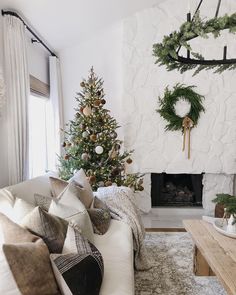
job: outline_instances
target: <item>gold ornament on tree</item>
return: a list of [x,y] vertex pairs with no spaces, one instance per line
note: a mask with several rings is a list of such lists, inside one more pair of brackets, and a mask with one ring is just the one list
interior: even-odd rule
[[83,110],[83,114],[86,116],[90,116],[92,114],[92,110],[90,106],[86,106]]

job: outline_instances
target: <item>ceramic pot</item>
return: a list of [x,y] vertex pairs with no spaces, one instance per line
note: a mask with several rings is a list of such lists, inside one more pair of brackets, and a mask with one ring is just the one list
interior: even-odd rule
[[230,219],[229,217],[227,228],[227,232],[234,233],[236,233],[236,227],[235,218],[231,213]]

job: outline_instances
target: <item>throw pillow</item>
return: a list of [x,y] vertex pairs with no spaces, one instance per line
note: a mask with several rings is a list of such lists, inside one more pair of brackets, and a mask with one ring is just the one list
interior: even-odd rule
[[30,204],[22,199],[18,198],[17,197],[14,205],[13,208],[13,215],[11,219],[15,222],[19,224],[25,216],[31,212],[32,212],[35,207],[31,204]]
[[43,210],[48,211],[52,200],[53,199],[47,196],[44,196],[36,193],[35,195],[34,193],[34,197],[36,206],[38,206],[42,208]]
[[[78,192],[78,197],[84,205],[86,208],[90,208],[91,205],[93,200],[93,192],[90,184],[82,168],[68,181],[70,182],[74,181],[79,187],[80,189]],[[57,197],[64,191],[68,184],[69,183],[65,181],[54,177],[49,177],[53,196],[53,197]]]
[[9,217],[11,217],[12,213],[12,207],[14,206],[15,198],[7,189],[0,189],[0,212],[8,216]]
[[68,182],[58,178],[54,177],[49,177],[50,184],[53,197],[56,198],[62,193],[67,186],[68,184]]
[[70,181],[74,181],[82,186],[84,189],[83,193],[81,195],[81,200],[84,204],[86,208],[90,208],[91,205],[93,201],[93,193],[92,188],[85,173],[83,169],[80,169],[80,170],[76,172],[72,178],[71,177]]
[[49,252],[44,242],[38,237],[33,235],[13,222],[4,215],[0,213],[0,233],[2,237],[0,245],[0,294],[14,294],[18,295],[22,294],[26,295],[59,294],[59,292],[50,263]]
[[111,216],[110,212],[106,204],[101,200],[96,197],[94,197],[94,200],[90,209],[88,209],[88,211],[90,218],[92,222],[93,228],[95,233],[101,235],[105,234],[110,226]]
[[48,247],[50,253],[61,253],[66,235],[68,224],[68,222],[60,217],[54,216],[48,213],[41,208],[37,207],[22,220],[21,225],[26,228],[31,232],[36,235],[42,238]]
[[65,246],[63,248],[63,254],[54,254],[50,255],[51,260],[53,267],[54,273],[58,284],[61,290],[62,294],[68,295],[72,294],[91,295],[98,295],[101,287],[103,277],[104,269],[103,260],[101,254],[96,247],[85,238],[75,229],[69,225],[65,242]]
[[53,199],[49,209],[49,213],[50,213],[65,219],[70,222],[76,224],[80,228],[82,233],[92,242],[94,241],[94,237],[92,224],[87,211],[85,207],[81,201],[77,198],[79,187],[72,181],[66,188],[57,198],[58,199]]

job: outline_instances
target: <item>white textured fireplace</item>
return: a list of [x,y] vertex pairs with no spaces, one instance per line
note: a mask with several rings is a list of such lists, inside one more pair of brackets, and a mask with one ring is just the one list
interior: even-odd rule
[[[211,71],[203,71],[193,78],[191,71],[181,74],[177,71],[167,72],[165,68],[154,64],[155,60],[152,54],[152,44],[161,41],[163,36],[178,28],[185,21],[188,10],[188,0],[168,0],[158,6],[138,13],[124,22],[123,60],[124,91],[123,95],[124,125],[124,141],[127,149],[134,149],[134,164],[130,169],[134,172],[147,173],[145,177],[145,191],[137,196],[140,208],[146,212],[151,208],[150,191],[150,173],[204,173],[203,184],[203,208],[209,213],[214,209],[214,205],[211,201],[217,193],[233,193],[234,187],[234,175],[236,171],[236,71],[227,71],[222,74],[215,74]],[[158,107],[158,96],[162,95],[166,86],[171,87],[177,83],[183,83],[187,85],[197,85],[196,90],[205,97],[204,103],[205,111],[201,116],[198,126],[193,129],[191,135],[191,159],[187,159],[186,155],[182,152],[182,137],[181,132],[168,132],[164,130],[165,122],[156,111]],[[193,46],[205,56],[219,58],[223,53],[223,46],[228,44],[228,53],[230,57],[236,57],[236,42],[235,37],[224,32],[221,39],[194,40]],[[216,6],[215,1],[206,1],[202,6],[202,16],[213,17]],[[223,1],[220,14],[236,12],[236,1]],[[191,7],[192,11],[196,8],[198,1],[191,1]]]

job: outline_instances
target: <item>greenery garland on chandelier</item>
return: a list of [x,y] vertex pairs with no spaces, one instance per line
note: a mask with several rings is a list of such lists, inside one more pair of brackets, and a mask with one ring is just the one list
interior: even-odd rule
[[[203,96],[194,91],[195,86],[186,86],[183,84],[176,84],[171,92],[167,86],[165,89],[164,96],[163,98],[159,97],[159,101],[160,107],[157,111],[168,123],[164,129],[172,131],[182,130],[183,134],[183,150],[184,152],[187,138],[188,142],[188,158],[190,158],[190,134],[193,127],[197,125],[201,112],[205,110],[202,103]],[[188,101],[191,105],[189,113],[182,117],[181,117],[176,114],[175,107],[178,100],[182,99]]]
[[[157,43],[153,45],[153,55],[157,58],[156,63],[160,65],[166,65],[168,72],[177,69],[182,73],[188,70],[196,68],[194,75],[195,75],[204,69],[215,69],[215,73],[220,73],[227,69],[231,70],[236,68],[236,61],[227,63],[218,63],[212,60],[212,64],[202,64],[198,61],[204,61],[204,57],[200,54],[193,51],[188,41],[197,37],[208,38],[208,34],[211,33],[216,39],[220,36],[222,30],[228,29],[230,33],[236,34],[236,13],[229,16],[227,14],[221,17],[217,17],[210,19],[206,21],[202,20],[200,16],[198,11],[195,15],[192,21],[187,21],[183,23],[178,31],[174,31],[169,35],[164,37],[162,43]],[[182,57],[178,55],[179,50],[182,46],[186,48],[191,54],[195,59],[191,59],[191,61],[196,61],[196,63],[192,62],[189,63],[181,61]]]

